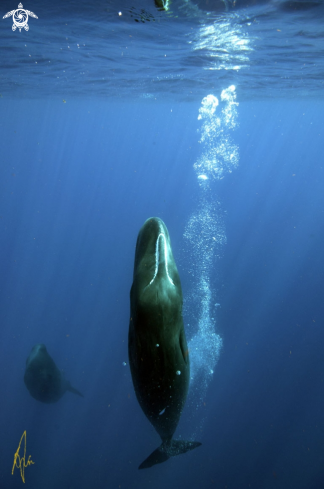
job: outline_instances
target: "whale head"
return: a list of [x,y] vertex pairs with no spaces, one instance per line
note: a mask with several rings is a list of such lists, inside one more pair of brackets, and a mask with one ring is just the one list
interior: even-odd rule
[[146,220],[139,233],[136,246],[134,269],[134,281],[138,282],[139,291],[151,295],[158,289],[166,291],[172,295],[181,293],[181,286],[176,265],[172,251],[169,233],[167,228],[161,219],[154,217]]

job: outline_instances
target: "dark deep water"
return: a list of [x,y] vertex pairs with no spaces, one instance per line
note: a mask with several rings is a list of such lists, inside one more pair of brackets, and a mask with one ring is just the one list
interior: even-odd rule
[[[27,433],[26,459],[30,455],[35,464],[25,468],[25,487],[34,489],[173,488],[241,488],[324,489],[324,382],[324,307],[323,294],[324,228],[323,97],[302,97],[242,97],[237,87],[237,127],[217,134],[215,139],[200,143],[203,123],[197,120],[202,98],[183,102],[160,92],[154,97],[118,99],[96,96],[95,89],[77,97],[65,97],[53,87],[53,96],[18,97],[17,90],[0,98],[0,163],[0,391],[2,397],[0,423],[0,488],[11,489],[23,486],[18,469],[11,475],[14,454],[25,429]],[[147,470],[138,471],[137,467],[160,443],[159,437],[143,414],[134,394],[128,363],[127,341],[129,314],[129,297],[137,232],[149,216],[160,216],[168,227],[184,293],[184,316],[188,341],[197,338],[190,348],[193,377],[189,397],[175,436],[202,441],[202,447]],[[45,343],[52,357],[71,383],[85,395],[84,399],[67,392],[57,404],[43,404],[31,398],[23,382],[25,362],[34,343]],[[193,167],[209,145],[224,136],[238,148],[238,166],[228,164],[227,154],[219,156],[225,173],[204,172],[210,177],[205,182]],[[229,86],[227,80],[211,91],[220,100],[221,91]],[[2,74],[11,74],[9,66],[1,68]],[[10,32],[10,21],[5,36],[20,34]]]

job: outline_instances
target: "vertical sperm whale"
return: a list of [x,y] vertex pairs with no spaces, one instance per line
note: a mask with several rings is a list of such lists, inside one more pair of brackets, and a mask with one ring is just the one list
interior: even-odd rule
[[190,371],[189,357],[182,316],[182,290],[179,276],[173,256],[169,234],[166,226],[160,218],[148,218],[139,232],[136,246],[133,281],[130,294],[131,312],[128,343],[129,359],[134,388],[139,403],[144,413],[162,439],[162,443],[138,468],[146,468],[165,461],[172,456],[184,453],[202,445],[198,442],[174,440],[173,436],[179,421],[186,399],[189,385]]

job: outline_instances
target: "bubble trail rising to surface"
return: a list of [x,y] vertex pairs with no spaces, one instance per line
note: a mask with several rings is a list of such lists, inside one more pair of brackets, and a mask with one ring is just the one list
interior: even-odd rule
[[211,284],[226,242],[226,236],[222,209],[221,204],[215,196],[214,182],[223,178],[227,173],[231,173],[238,165],[239,157],[239,150],[232,138],[231,133],[237,126],[237,107],[235,87],[232,85],[221,92],[220,102],[214,95],[209,95],[203,98],[199,112],[198,120],[202,122],[200,142],[203,151],[194,166],[201,192],[197,209],[190,218],[185,228],[184,237],[187,243],[190,256],[188,261],[191,267],[189,271],[193,284],[192,292],[186,298],[184,304],[184,316],[190,319],[188,333],[192,335],[188,345],[190,354],[191,368],[191,381],[190,396],[191,402],[196,403],[198,409],[203,405],[207,389],[213,375],[223,344],[222,338],[216,333],[216,327],[215,317],[216,309],[219,305]]
[[221,92],[221,111],[219,115],[216,114],[216,110],[219,105],[219,101],[215,96],[211,95],[206,96],[202,101],[202,105],[199,111],[198,120],[202,121],[201,137],[199,142],[203,145],[203,150],[201,155],[198,160],[194,165],[200,185],[211,179],[223,179],[226,173],[230,173],[238,166],[239,156],[238,146],[232,141],[231,131],[237,127],[237,107],[235,87],[232,85]]

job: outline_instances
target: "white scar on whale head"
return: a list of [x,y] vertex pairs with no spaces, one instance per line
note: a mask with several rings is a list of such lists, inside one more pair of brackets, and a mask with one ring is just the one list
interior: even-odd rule
[[153,283],[157,275],[159,266],[159,251],[160,241],[163,240],[164,249],[165,267],[166,274],[168,279],[170,283],[174,286],[174,283],[171,278],[168,271],[168,259],[166,242],[166,238],[164,233],[160,233],[157,238],[156,244],[155,259],[156,259],[155,264],[155,272],[153,277],[149,284],[146,286],[148,287]]

